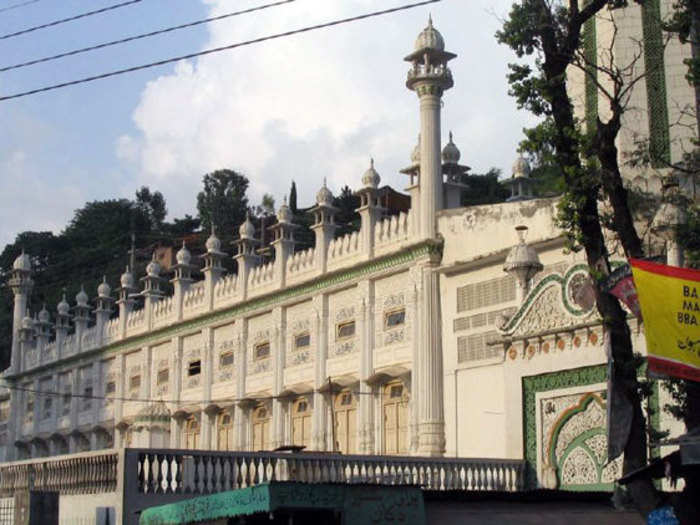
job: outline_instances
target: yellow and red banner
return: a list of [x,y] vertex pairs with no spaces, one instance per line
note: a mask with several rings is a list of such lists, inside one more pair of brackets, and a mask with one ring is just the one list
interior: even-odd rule
[[663,265],[647,261],[630,259],[635,284],[643,318],[647,343],[649,371],[661,374],[700,382],[700,271]]

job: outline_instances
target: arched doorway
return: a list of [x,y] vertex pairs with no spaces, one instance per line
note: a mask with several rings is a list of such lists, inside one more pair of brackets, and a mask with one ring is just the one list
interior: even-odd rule
[[355,395],[349,390],[343,390],[335,396],[333,410],[334,408],[336,451],[346,454],[357,454],[356,444],[357,428],[357,400]]
[[233,434],[232,416],[229,412],[225,411],[218,415],[217,420],[217,449],[228,451],[232,450]]
[[198,449],[200,433],[200,423],[198,417],[193,415],[188,418],[185,422],[184,433],[184,444],[186,449]]
[[382,399],[383,425],[383,445],[384,453],[390,455],[404,455],[408,453],[408,420],[408,393],[406,387],[400,380],[396,380],[389,383],[384,386]]
[[266,405],[261,405],[254,409],[252,420],[252,427],[253,433],[252,448],[254,451],[259,450],[269,450],[271,447],[270,435],[271,427],[271,414],[269,409]]
[[303,446],[310,449],[311,443],[312,413],[311,405],[307,397],[300,397],[293,402],[292,407],[292,444],[298,446]]

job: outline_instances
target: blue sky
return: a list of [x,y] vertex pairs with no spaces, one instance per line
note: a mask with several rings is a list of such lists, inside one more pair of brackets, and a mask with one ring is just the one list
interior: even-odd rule
[[[294,177],[299,188],[301,205],[310,202],[325,176],[334,191],[345,183],[356,186],[372,155],[384,182],[403,188],[405,181],[397,171],[407,163],[418,132],[418,99],[403,87],[407,65],[401,60],[410,50],[430,11],[449,48],[460,56],[452,64],[456,87],[445,95],[444,133],[453,128],[463,161],[481,173],[493,166],[509,171],[523,126],[532,122],[527,114],[516,110],[505,83],[506,63],[513,58],[508,49],[497,45],[493,35],[511,2],[507,0],[447,0],[435,5],[104,80],[0,103],[0,246],[12,241],[17,233],[28,229],[61,231],[76,208],[91,200],[131,196],[142,183],[165,194],[171,217],[195,212],[195,198],[203,174],[217,168],[235,168],[250,177],[252,201],[269,191],[280,201]],[[402,4],[404,0],[299,0],[289,5],[115,47],[0,74],[0,94],[6,94],[338,18]],[[266,3],[262,0],[144,0],[137,4],[0,42],[0,66],[130,35]],[[116,3],[120,0],[45,0],[0,14],[1,34]],[[1,8],[18,0],[0,0]]]

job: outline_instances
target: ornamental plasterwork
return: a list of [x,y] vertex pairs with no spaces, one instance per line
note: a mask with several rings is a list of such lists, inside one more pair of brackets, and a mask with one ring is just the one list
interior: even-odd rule
[[390,295],[385,298],[383,306],[386,311],[392,309],[405,305],[405,300],[403,292],[395,295]]
[[397,330],[395,330],[385,333],[383,342],[384,346],[387,346],[396,343],[402,343],[405,339],[405,332],[402,328]]
[[504,335],[511,337],[519,337],[534,336],[545,332],[560,331],[588,322],[599,319],[591,296],[590,283],[586,265],[576,265],[568,270],[564,276],[554,273],[543,278],[527,296],[522,306],[516,311],[514,315],[504,322],[501,331]]
[[296,352],[288,358],[288,366],[295,366],[306,363],[310,361],[310,353],[308,349]]
[[350,307],[342,308],[336,312],[335,317],[336,322],[342,322],[348,320],[354,319],[355,315],[355,306]]
[[310,330],[310,321],[307,319],[303,320],[298,320],[292,324],[292,333],[297,334],[307,332]]
[[351,340],[340,343],[336,344],[335,349],[335,355],[340,356],[349,354],[355,352],[357,349],[355,345],[355,340]]
[[255,344],[266,341],[269,341],[270,337],[270,331],[271,330],[268,329],[264,330],[260,330],[255,333],[251,339],[254,345]]
[[251,375],[270,371],[271,365],[271,359],[267,357],[267,359],[256,361],[253,364],[251,370]]

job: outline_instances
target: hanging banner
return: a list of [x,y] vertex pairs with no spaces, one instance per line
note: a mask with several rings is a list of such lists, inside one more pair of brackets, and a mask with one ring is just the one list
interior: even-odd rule
[[700,271],[689,269],[673,267],[642,260],[630,259],[636,288],[644,324],[647,343],[649,370],[656,373],[700,382]]
[[637,319],[641,320],[641,315],[637,293],[634,283],[630,266],[627,264],[623,264],[610,273],[604,286],[604,290],[616,297],[625,304]]

